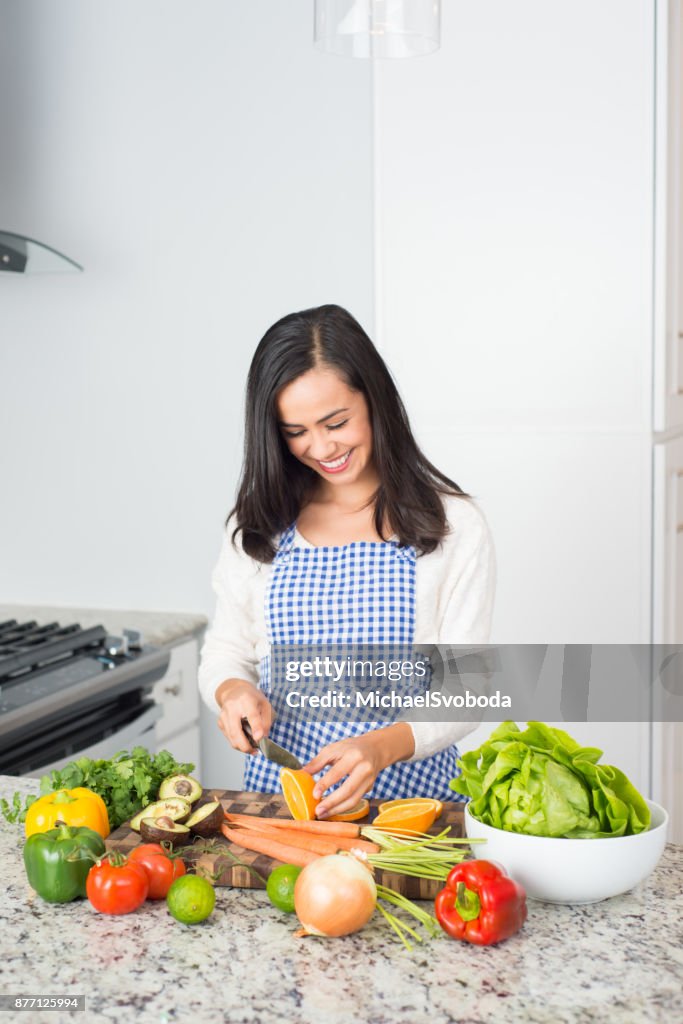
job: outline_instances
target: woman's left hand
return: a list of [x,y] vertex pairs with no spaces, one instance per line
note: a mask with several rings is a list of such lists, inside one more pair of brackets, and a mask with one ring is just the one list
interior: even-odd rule
[[396,762],[410,758],[414,751],[414,736],[409,723],[397,723],[385,728],[377,729],[362,735],[334,742],[326,746],[305,766],[305,770],[313,775],[330,765],[330,769],[316,784],[313,796],[317,798],[347,775],[346,781],[319,803],[315,813],[319,819],[349,810],[355,806],[371,788],[377,776],[383,769]]

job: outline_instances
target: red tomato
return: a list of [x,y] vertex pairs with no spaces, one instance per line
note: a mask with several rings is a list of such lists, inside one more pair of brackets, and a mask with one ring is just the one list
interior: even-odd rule
[[116,915],[125,914],[138,908],[147,898],[149,883],[147,873],[142,865],[133,863],[127,860],[119,865],[110,863],[107,859],[91,867],[86,880],[86,892],[92,906],[101,913]]
[[136,847],[129,856],[130,861],[142,865],[148,874],[149,886],[148,898],[153,900],[165,898],[173,881],[185,874],[186,870],[183,860],[178,857],[171,858],[160,844],[148,843]]

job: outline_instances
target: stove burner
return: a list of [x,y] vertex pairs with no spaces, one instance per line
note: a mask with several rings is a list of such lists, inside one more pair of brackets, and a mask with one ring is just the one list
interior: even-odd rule
[[97,652],[103,646],[108,634],[102,625],[83,630],[77,623],[63,627],[56,623],[40,626],[34,621],[19,624],[15,619],[0,623],[0,685],[40,670],[55,662],[81,654]]

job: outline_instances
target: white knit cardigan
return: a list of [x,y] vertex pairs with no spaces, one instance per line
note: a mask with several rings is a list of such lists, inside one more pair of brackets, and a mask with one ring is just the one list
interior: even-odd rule
[[[491,536],[484,516],[473,500],[454,496],[443,496],[450,531],[436,551],[416,558],[416,605],[415,644],[486,644],[489,639],[495,589],[495,555]],[[269,653],[264,610],[265,592],[272,566],[252,559],[242,549],[238,538],[236,547],[231,543],[231,524],[225,532],[218,561],[212,576],[212,585],[217,597],[216,612],[203,646],[199,671],[199,687],[202,698],[212,710],[220,711],[214,695],[220,684],[229,678],[239,678],[257,685],[259,661]],[[476,727],[476,723],[452,721],[432,722],[410,722],[415,737],[415,751],[410,761],[423,759],[458,741]],[[313,546],[296,532],[294,544],[305,547]]]

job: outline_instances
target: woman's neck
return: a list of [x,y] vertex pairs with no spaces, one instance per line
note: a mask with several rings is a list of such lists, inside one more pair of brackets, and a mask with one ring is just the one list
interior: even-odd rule
[[330,514],[353,515],[373,506],[376,489],[370,490],[363,488],[350,487],[342,489],[334,488],[316,491],[312,496],[309,503],[326,507]]
[[339,513],[352,515],[372,506],[379,486],[379,477],[373,469],[351,484],[334,485],[322,479],[311,496],[311,502],[321,505],[325,505]]
[[375,527],[374,518],[375,513],[374,500],[379,480],[370,488],[366,482],[358,481],[351,485],[342,487],[320,487],[301,510],[297,522],[300,534],[314,545],[343,544],[358,540],[377,541],[388,538],[391,531],[387,520],[383,532],[384,536],[380,537]]

